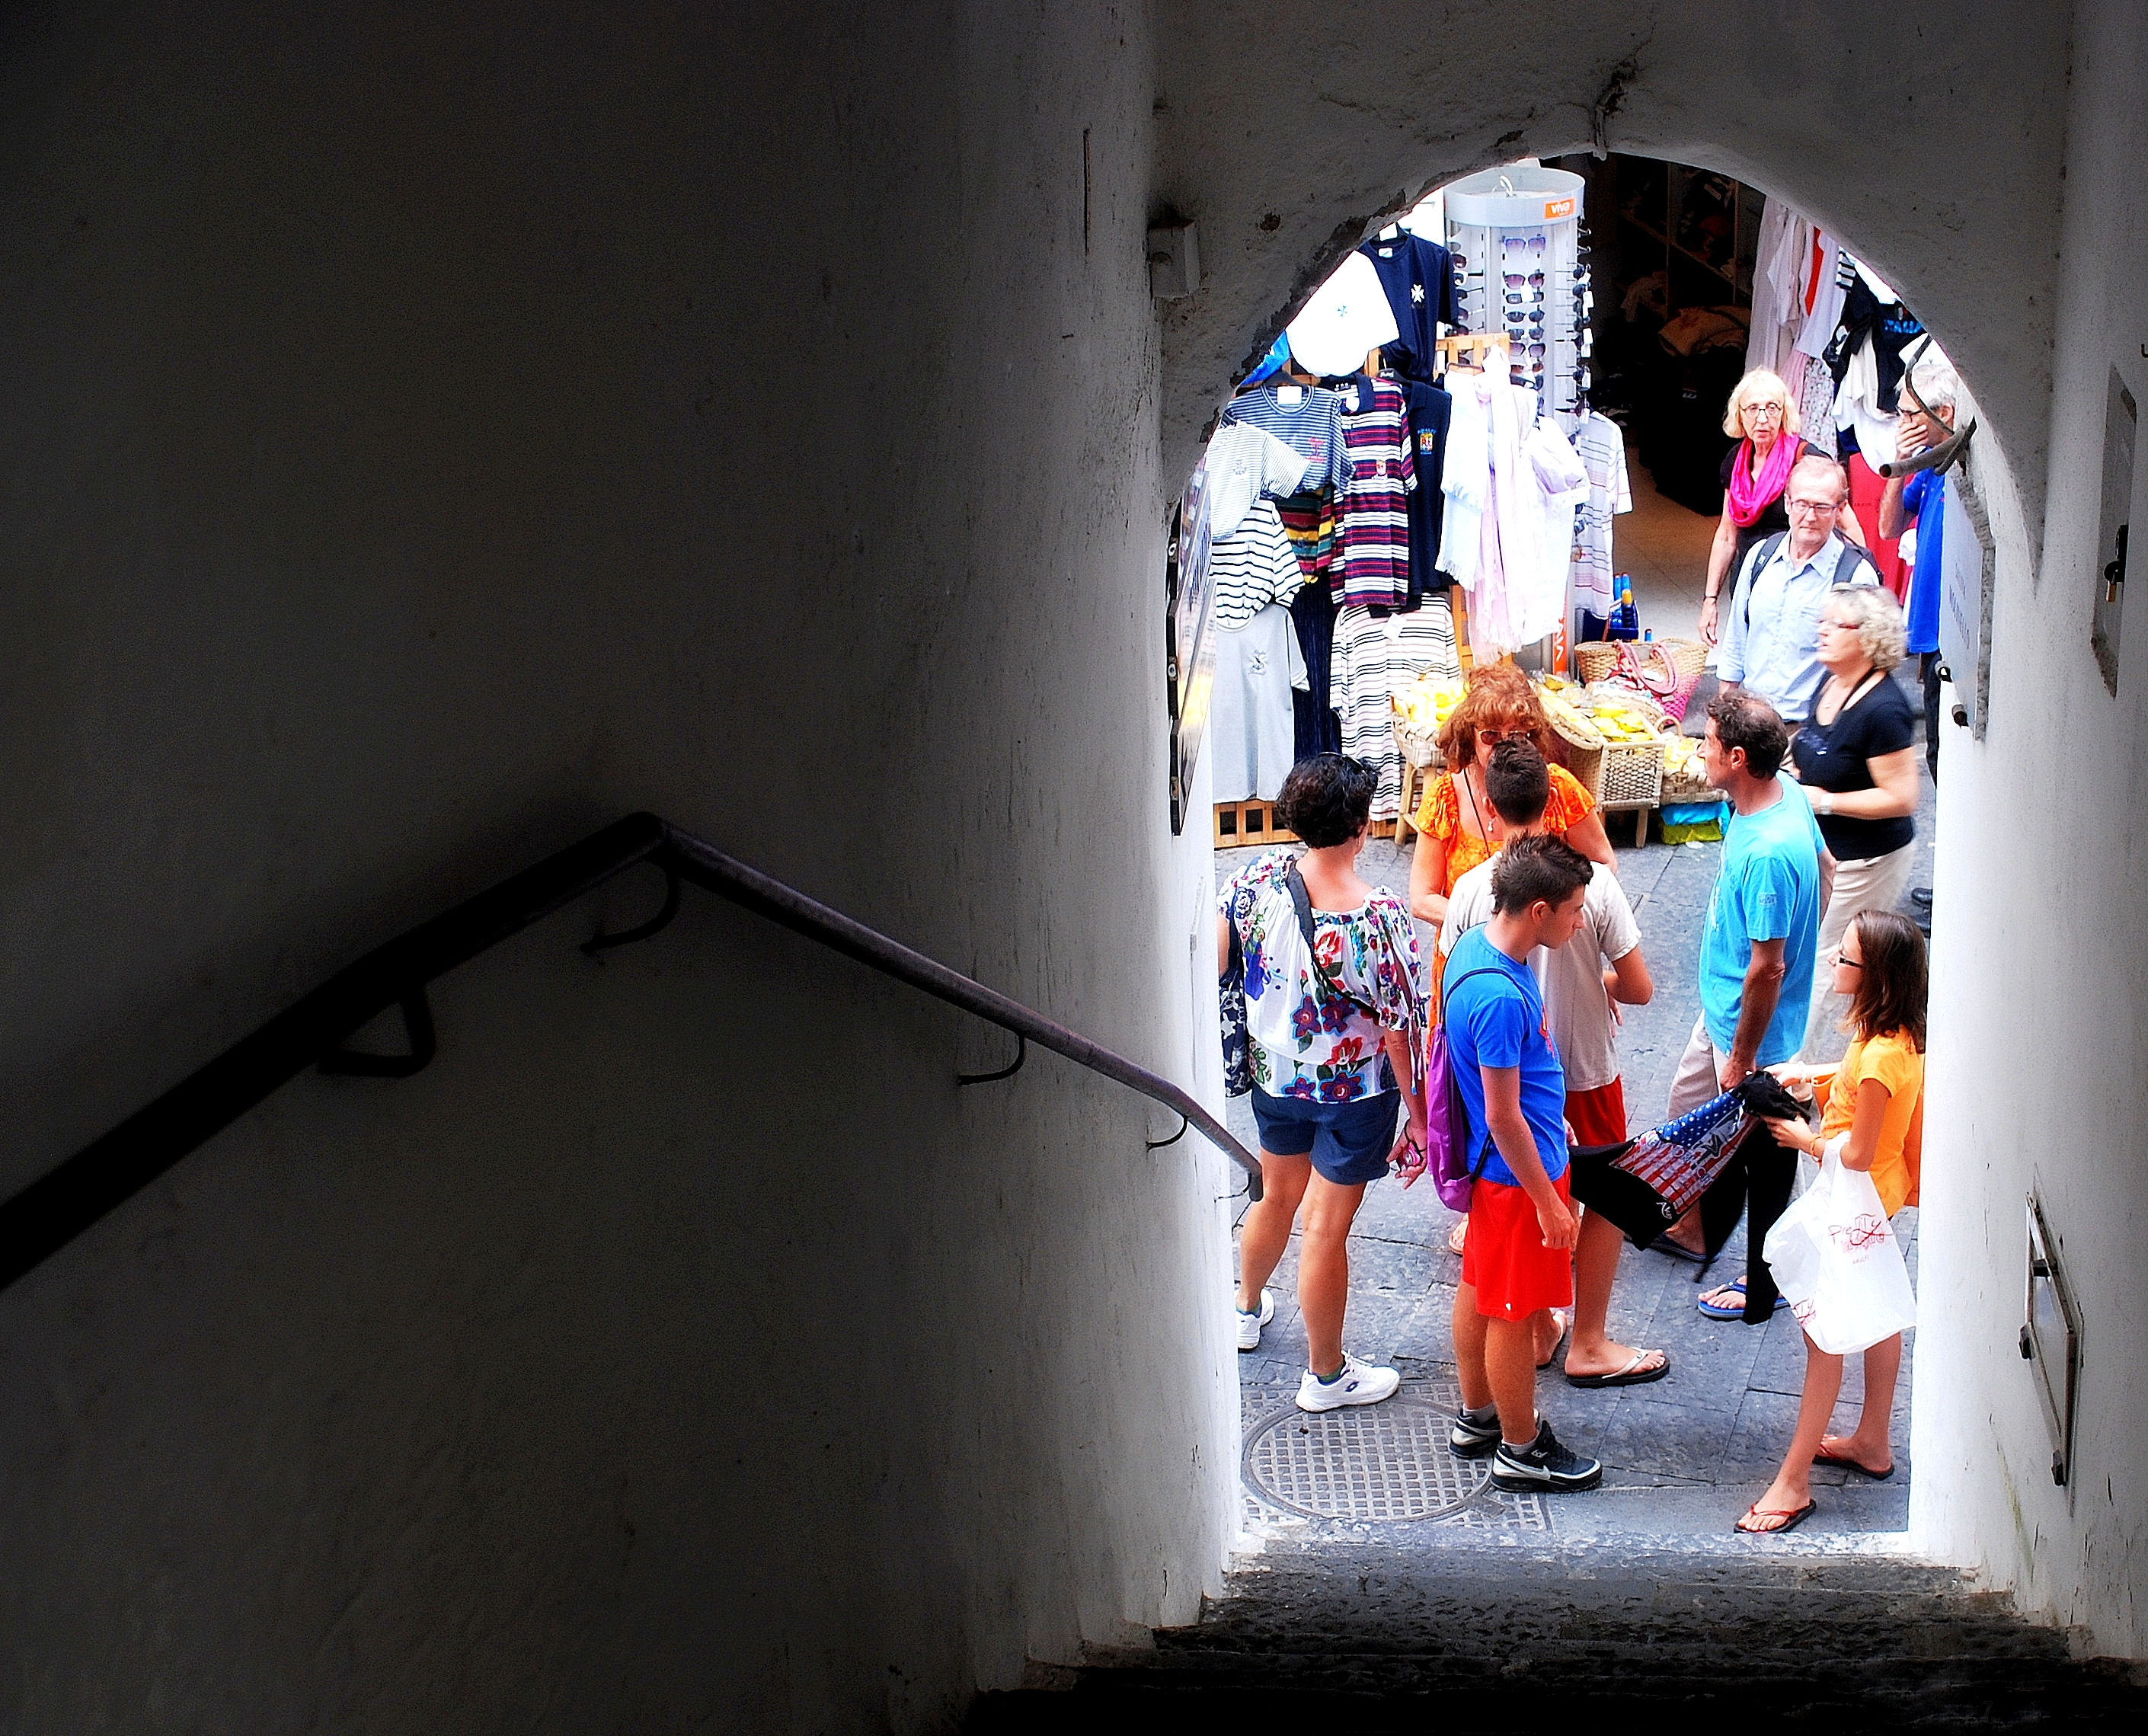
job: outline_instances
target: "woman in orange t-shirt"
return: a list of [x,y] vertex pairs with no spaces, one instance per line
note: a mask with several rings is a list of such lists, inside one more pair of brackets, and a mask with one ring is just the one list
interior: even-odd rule
[[1413,915],[1438,930],[1456,881],[1497,851],[1496,822],[1484,784],[1493,750],[1503,740],[1518,736],[1531,739],[1548,763],[1552,789],[1544,816],[1544,828],[1592,860],[1615,867],[1615,859],[1594,800],[1561,764],[1548,719],[1527,679],[1512,663],[1505,662],[1474,668],[1439,740],[1449,772],[1431,780],[1414,820],[1420,835],[1413,859],[1409,904]]
[[[1801,1121],[1769,1120],[1766,1124],[1779,1143],[1817,1157],[1839,1142],[1843,1167],[1869,1172],[1888,1217],[1917,1200],[1920,1164],[1928,967],[1925,937],[1907,918],[1892,911],[1865,910],[1854,916],[1832,956],[1833,992],[1850,996],[1853,1040],[1832,1077],[1818,1131]],[[1898,1332],[1864,1351],[1864,1397],[1858,1427],[1845,1437],[1824,1433],[1839,1392],[1844,1358],[1822,1351],[1808,1338],[1808,1367],[1796,1428],[1781,1469],[1769,1489],[1738,1523],[1739,1531],[1763,1534],[1792,1529],[1814,1510],[1809,1474],[1814,1463],[1839,1466],[1877,1481],[1891,1477],[1893,1466],[1889,1426],[1903,1348]],[[1789,1078],[1819,1071],[1791,1062],[1774,1071]]]

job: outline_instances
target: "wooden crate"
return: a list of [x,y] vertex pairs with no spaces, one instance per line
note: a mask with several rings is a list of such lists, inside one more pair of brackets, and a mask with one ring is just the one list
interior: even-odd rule
[[1214,842],[1217,848],[1250,847],[1297,841],[1295,834],[1280,826],[1274,818],[1272,800],[1254,799],[1214,805]]

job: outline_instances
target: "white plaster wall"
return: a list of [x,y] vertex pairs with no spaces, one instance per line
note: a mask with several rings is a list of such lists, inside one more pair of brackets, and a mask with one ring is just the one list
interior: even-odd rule
[[[2148,630],[2124,642],[2117,697],[2103,688],[2089,645],[2100,521],[2105,386],[2115,367],[2139,401],[2148,396],[2148,229],[2139,205],[2148,156],[2148,63],[2137,7],[2084,3],[2074,18],[2046,534],[2037,572],[2002,538],[1988,737],[1981,745],[1952,730],[1942,750],[1931,1081],[1912,1513],[1916,1537],[1944,1556],[1984,1563],[2030,1608],[2081,1629],[2084,1647],[2138,1657],[2148,1653],[2148,1434],[2143,1395],[2148,1317],[2136,1273],[2143,1226],[2141,1131],[2148,1106],[2148,1048],[2140,1017],[2148,958],[2140,922],[2142,767],[2148,765]],[[2024,1195],[2038,1188],[2084,1315],[2075,1468],[2069,1490],[2053,1485],[2048,1432],[2015,1342],[2025,1286]],[[2137,459],[2131,523],[2141,525],[2148,504]]]
[[[626,809],[645,805],[1154,1066],[1185,1077],[1197,1034],[1184,959],[1207,853],[1167,829],[1157,325],[1142,259],[1152,153],[1150,22],[1140,5],[758,8],[176,5],[18,8],[0,41],[0,570],[10,631],[0,716],[13,776],[0,847],[0,1190],[12,1191],[371,943]],[[665,936],[599,966],[574,951],[599,912],[571,911],[439,985],[440,1060],[409,1084],[302,1080],[0,1301],[0,1724],[12,1729],[921,1728],[951,1718],[973,1689],[1194,1609],[1234,1523],[1219,1162],[1139,1099],[1041,1055],[1012,1083],[956,1094],[952,1073],[1003,1056],[1006,1040],[706,899]],[[616,925],[655,895],[624,883],[597,901]]]
[[2035,515],[2043,474],[2068,20],[2063,6],[1984,3],[1949,8],[1943,22],[1913,8],[1876,8],[1852,0],[1644,0],[1614,6],[1568,0],[1518,8],[1489,0],[1162,0],[1159,193],[1201,226],[1205,295],[1173,306],[1166,324],[1166,469],[1193,448],[1229,383],[1258,354],[1335,258],[1425,189],[1493,164],[1590,147],[1598,102],[1617,91],[1603,134],[1609,148],[1719,168],[1783,197],[1853,242],[1938,331],[1983,401]]

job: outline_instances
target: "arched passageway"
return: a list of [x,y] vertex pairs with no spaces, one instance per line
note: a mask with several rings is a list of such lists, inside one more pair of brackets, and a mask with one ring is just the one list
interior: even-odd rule
[[[2126,186],[2137,131],[2100,123],[2068,144],[2080,49],[2056,13],[2020,18],[1995,8],[1959,19],[1942,45],[1903,23],[1827,9],[1747,26],[1696,8],[1654,8],[1644,20],[1578,7],[1531,25],[1529,47],[1492,49],[1500,28],[1479,18],[1486,52],[1468,53],[1469,27],[1452,18],[1451,54],[1412,31],[1412,8],[1291,8],[1254,43],[1227,17],[1187,5],[1159,78],[1162,203],[1200,224],[1208,281],[1202,298],[1171,304],[1165,317],[1167,475],[1182,474],[1228,381],[1241,376],[1310,288],[1373,227],[1429,187],[1523,152],[1545,158],[1595,144],[1725,171],[1784,199],[1839,234],[1902,289],[1958,364],[1981,422],[1970,476],[1985,515],[1995,594],[1989,729],[1967,734],[1950,768],[1938,878],[1946,910],[1935,926],[1934,1147],[1953,1177],[1928,1195],[1919,1440],[1932,1451],[1914,1503],[1913,1537],[1945,1558],[1994,1568],[2035,1606],[2135,1631],[2120,1483],[2139,1476],[2119,1386],[2095,1427],[2113,1455],[2109,1487],[2090,1493],[2050,1483],[2051,1446],[2016,1348],[2028,1242],[2021,1226],[2022,1197],[2065,1200],[2076,1271],[2114,1252],[2092,1203],[2123,1192],[2108,1160],[2060,1159],[2019,1131],[2067,1078],[2077,1102],[2063,1114],[2068,1126],[2110,1128],[2113,1098],[2137,1056],[2136,991],[2090,938],[2089,908],[2108,925],[2119,892],[2093,849],[2024,847],[2018,803],[2069,830],[2140,737],[2137,710],[2106,710],[2095,690],[2089,631],[2090,577],[2102,577],[2111,484],[2100,514],[2084,473],[2109,469],[2114,411],[2139,361],[2115,341],[2096,298],[2133,308],[2138,299],[2118,288],[2123,243],[2096,237],[2098,199]],[[2101,769],[2060,768],[2020,711],[2079,718]],[[2030,861],[2060,905],[2081,911],[2045,924],[2024,912],[2019,884]],[[2113,38],[2090,58],[2106,94],[2134,74]],[[2115,1052],[2069,1053],[2100,1017],[2127,1033]],[[1993,957],[1993,934],[2035,931],[2039,958]],[[1961,117],[1986,108],[2009,117],[2002,128],[1965,128]],[[2123,1307],[2109,1329],[2131,1342],[2135,1311]],[[2105,848],[2124,850],[2101,815],[2088,823]],[[2054,397],[2055,377],[2077,379],[2084,397]],[[2023,1064],[2042,1077],[2019,1090],[2006,1076]],[[2089,1567],[2115,1546],[2126,1569]],[[2075,501],[2075,514],[2047,517],[2047,502]]]
[[[2107,466],[2105,406],[2148,392],[2148,253],[2135,208],[2148,73],[2129,7],[1967,8],[1942,21],[1859,5],[1352,3],[524,9],[148,0],[123,9],[18,8],[2,48],[1,557],[17,650],[0,706],[16,776],[0,858],[0,1060],[11,1193],[379,939],[624,811],[646,807],[1157,1068],[1213,1086],[1200,949],[1210,860],[1169,825],[1160,574],[1169,502],[1223,386],[1333,255],[1433,180],[1593,143],[1726,168],[1859,244],[1945,338],[1979,403],[1997,565],[1989,727],[1954,758],[1940,848],[1941,947],[1927,1243],[1963,1251],[1920,1344],[1919,1538],[2114,1653],[2147,1651],[2135,1148],[2147,1111],[2130,768],[2148,760],[2140,635],[2104,683],[2087,638]],[[0,1623],[27,1662],[0,1696],[15,1726],[941,1728],[971,1695],[1192,1615],[1237,1532],[1220,1166],[1077,1071],[1037,1061],[991,1095],[956,1090],[967,1031],[705,906],[600,968],[544,933],[440,985],[440,1063],[404,1090],[304,1080],[0,1301]],[[2075,1479],[2060,1488],[2016,1346],[2030,1188],[2041,1188],[2084,1310]],[[1147,224],[1175,212],[1202,229],[1200,293],[1160,309],[1146,266]]]

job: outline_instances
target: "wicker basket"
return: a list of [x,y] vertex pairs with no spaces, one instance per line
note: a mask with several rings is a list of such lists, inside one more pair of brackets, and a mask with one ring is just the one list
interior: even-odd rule
[[1619,741],[1598,750],[1572,747],[1569,769],[1601,809],[1615,811],[1655,807],[1661,802],[1663,745],[1660,740],[1644,742]]
[[1660,800],[1664,804],[1705,801],[1719,798],[1720,794],[1695,771],[1688,775],[1674,776],[1667,773],[1663,777],[1660,787]]
[[1588,690],[1590,698],[1615,700],[1646,720],[1651,727],[1661,734],[1676,733],[1679,726],[1665,708],[1653,697],[1616,684],[1600,684]]
[[[1583,685],[1593,687],[1608,680],[1619,665],[1622,646],[1631,645],[1644,670],[1674,670],[1678,686],[1689,691],[1705,668],[1708,649],[1698,641],[1679,637],[1646,642],[1626,641],[1583,641],[1574,648],[1576,674]],[[1653,654],[1661,651],[1661,659]]]
[[1406,760],[1421,769],[1443,770],[1445,762],[1438,742],[1438,725],[1411,724],[1399,715],[1390,715],[1397,744]]

